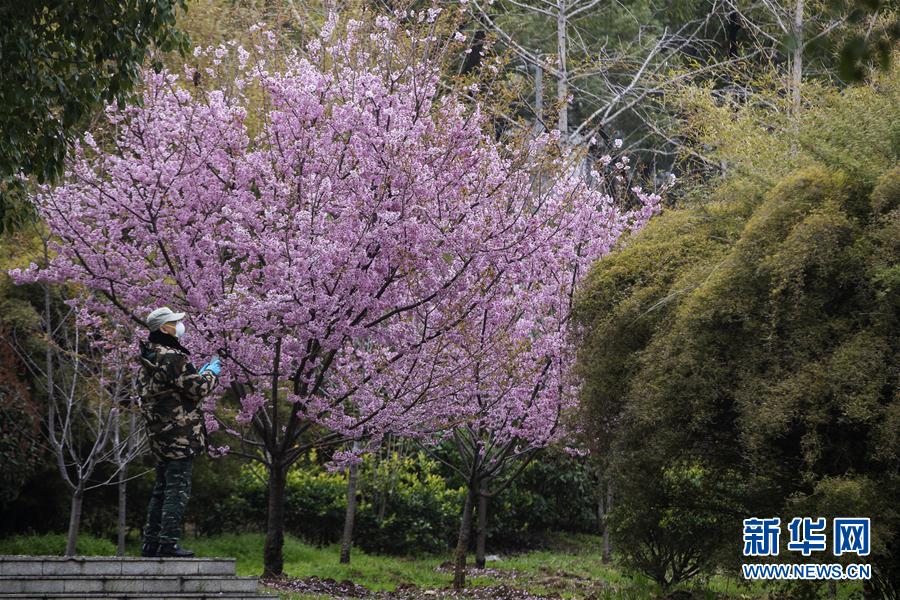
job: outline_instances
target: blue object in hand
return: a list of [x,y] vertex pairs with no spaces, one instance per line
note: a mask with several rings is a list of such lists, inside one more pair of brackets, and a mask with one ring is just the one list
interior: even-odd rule
[[207,370],[213,373],[214,375],[219,376],[221,371],[221,367],[220,362],[218,356],[214,356],[209,362],[201,367],[198,373],[202,374]]

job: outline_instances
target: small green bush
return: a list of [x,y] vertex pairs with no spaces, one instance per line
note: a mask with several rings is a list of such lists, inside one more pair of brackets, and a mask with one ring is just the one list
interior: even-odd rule
[[342,530],[346,508],[347,478],[344,472],[330,472],[316,465],[306,463],[292,470],[288,473],[285,503],[285,530],[315,544],[325,544],[337,541]]
[[[358,508],[355,543],[366,551],[396,554],[403,553],[439,552],[447,547],[457,526],[464,495],[462,487],[450,488],[447,481],[436,473],[437,463],[420,452],[410,456],[394,455],[377,463],[368,456],[362,467],[362,502]],[[383,512],[380,506],[381,500],[385,502]]]
[[197,532],[206,535],[219,535],[225,533],[255,532],[264,531],[266,521],[267,491],[264,482],[264,471],[257,466],[244,464],[237,471],[237,475],[231,479],[222,479],[230,485],[220,496],[208,498],[206,503],[201,504],[192,498],[189,510],[197,525]]
[[550,532],[595,533],[598,527],[596,512],[596,494],[588,465],[585,460],[569,456],[559,451],[547,450],[528,466],[510,486],[489,503],[487,541],[489,548],[521,548],[539,545]]

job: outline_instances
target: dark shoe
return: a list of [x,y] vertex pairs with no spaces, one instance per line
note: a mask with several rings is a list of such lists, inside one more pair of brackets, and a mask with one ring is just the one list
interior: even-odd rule
[[141,557],[156,557],[158,554],[159,543],[146,542],[142,545],[141,552]]
[[194,553],[192,551],[182,548],[177,544],[160,544],[157,555],[159,557],[170,557],[187,558],[194,557]]

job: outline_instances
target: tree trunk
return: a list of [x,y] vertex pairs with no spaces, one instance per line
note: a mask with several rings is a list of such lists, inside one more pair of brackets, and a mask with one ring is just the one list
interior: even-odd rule
[[793,26],[794,46],[792,62],[791,86],[792,106],[792,113],[795,119],[799,116],[801,108],[801,91],[803,64],[803,34],[804,4],[805,0],[796,0]]
[[75,556],[76,544],[80,526],[80,521],[82,513],[82,508],[84,493],[83,483],[79,482],[79,486],[74,490],[71,501],[69,525],[67,536],[67,544],[65,554],[67,556]]
[[612,483],[607,481],[606,488],[606,495],[604,528],[603,533],[603,541],[602,560],[605,562],[609,562],[611,558],[611,553],[612,547],[609,532],[609,513],[612,509],[613,493]]
[[728,59],[733,59],[737,58],[739,49],[738,38],[742,29],[740,14],[738,11],[733,10],[728,12],[726,19],[725,35],[726,41],[726,55]]
[[[356,507],[356,494],[358,471],[358,464],[355,462],[349,466],[347,496],[347,503],[340,555],[340,563],[347,564],[350,562],[350,557],[354,524]],[[356,443],[353,447],[356,448]]]
[[487,478],[483,478],[481,482],[479,488],[477,516],[478,516],[477,526],[476,549],[476,560],[475,562],[476,568],[484,569],[486,564],[485,556],[486,538],[488,499],[487,493],[488,491],[488,485]]
[[118,498],[118,512],[117,535],[117,556],[125,556],[126,529],[127,475],[127,464],[119,470],[117,486]]
[[379,501],[378,510],[376,514],[376,521],[379,523],[383,522],[386,513],[387,495],[387,484],[384,484],[379,495]]
[[276,577],[283,574],[284,515],[285,493],[287,467],[279,456],[276,460],[274,456],[270,466],[267,529],[264,551],[264,562],[263,577]]
[[569,89],[567,73],[567,0],[557,0],[557,32],[558,54],[558,66],[559,74],[557,84],[557,97],[559,106],[558,127],[563,142],[567,140],[568,130],[568,103]]
[[607,554],[608,538],[606,520],[605,500],[606,490],[601,479],[598,492],[597,507],[598,530],[603,538],[603,548],[602,559],[604,562],[608,559]]
[[543,67],[539,64],[535,64],[535,121],[534,130],[535,134],[539,134],[544,131],[543,122]]
[[454,569],[454,579],[453,583],[454,589],[458,590],[464,588],[465,582],[466,555],[468,548],[472,522],[472,514],[475,492],[474,486],[471,483],[468,487],[462,515],[457,545],[455,552]]
[[[382,523],[385,517],[388,494],[391,488],[392,470],[389,470],[380,483],[380,489],[378,510],[376,516],[377,523]],[[390,446],[388,446],[387,456],[387,460],[390,460],[392,454],[390,450]]]

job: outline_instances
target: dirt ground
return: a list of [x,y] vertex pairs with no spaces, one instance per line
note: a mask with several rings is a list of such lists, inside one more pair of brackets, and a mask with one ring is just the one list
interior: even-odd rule
[[[374,591],[348,580],[338,581],[328,578],[309,577],[303,578],[284,577],[277,579],[261,579],[260,582],[274,592],[291,592],[324,596],[338,600],[364,599],[383,600],[561,600],[562,595],[553,592],[538,594],[529,591],[524,587],[573,592],[586,600],[595,600],[602,597],[604,589],[607,584],[568,573],[543,569],[541,575],[526,577],[512,570],[482,569],[469,568],[468,577],[488,577],[505,580],[501,583],[468,587],[459,591],[447,588],[423,589],[411,584],[401,585],[394,591]],[[689,600],[694,596],[688,592],[673,592],[663,600]],[[444,564],[438,570],[445,570]]]
[[[460,591],[446,588],[430,589],[422,589],[412,584],[399,586],[396,590],[388,592],[384,591],[376,592],[348,580],[340,581],[315,577],[299,578],[284,577],[279,579],[261,579],[260,582],[273,590],[312,594],[326,595],[336,599],[345,599],[362,598],[378,600],[503,600],[558,600],[560,595],[537,595],[505,583],[486,586],[473,586]],[[482,575],[475,570],[470,570],[469,576]],[[485,575],[496,576],[495,573],[482,573]]]

